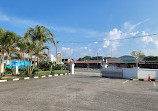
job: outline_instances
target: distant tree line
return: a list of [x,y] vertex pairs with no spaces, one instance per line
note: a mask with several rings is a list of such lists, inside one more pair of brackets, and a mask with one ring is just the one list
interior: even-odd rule
[[[146,61],[158,61],[158,56],[147,56],[143,53],[140,51],[132,51],[131,54],[132,56],[137,57],[141,62],[141,60]],[[110,58],[116,58],[114,57],[110,57],[96,56],[93,57],[89,56],[85,56],[82,58],[80,58],[76,61],[81,61],[94,60],[102,60],[105,59],[103,60]]]
[[90,56],[84,56],[83,58],[80,58],[76,61],[81,61],[94,60],[101,60],[109,58],[112,58],[110,57],[97,56],[92,57]]
[[144,60],[147,61],[158,61],[158,56],[147,56],[149,57],[144,57]]

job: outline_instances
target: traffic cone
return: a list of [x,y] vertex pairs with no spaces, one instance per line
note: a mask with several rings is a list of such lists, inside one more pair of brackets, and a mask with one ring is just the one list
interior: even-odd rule
[[150,75],[149,74],[148,81],[151,81]]

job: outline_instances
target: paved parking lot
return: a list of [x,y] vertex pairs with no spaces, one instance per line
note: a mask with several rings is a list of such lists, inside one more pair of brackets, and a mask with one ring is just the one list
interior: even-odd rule
[[14,82],[0,83],[0,99],[1,97],[0,106],[0,111],[158,111],[158,83],[149,82],[145,81],[132,81],[124,79],[117,79],[101,78],[99,72],[95,71],[90,71],[78,70],[75,75],[66,76],[62,76],[50,78],[46,78],[27,80],[16,81]]

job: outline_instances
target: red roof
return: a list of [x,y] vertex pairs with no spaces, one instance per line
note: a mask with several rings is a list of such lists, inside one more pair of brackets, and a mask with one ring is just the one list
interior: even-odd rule
[[101,61],[100,60],[96,61],[98,60],[93,60],[91,61],[75,61],[75,63],[80,63],[84,64],[89,63],[101,63]]

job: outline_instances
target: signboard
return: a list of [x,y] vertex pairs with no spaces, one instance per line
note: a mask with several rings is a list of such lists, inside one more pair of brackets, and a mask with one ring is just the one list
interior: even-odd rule
[[109,63],[136,63],[138,61],[134,58],[111,58],[106,61]]
[[57,53],[57,64],[62,64],[62,54],[61,53]]

